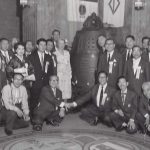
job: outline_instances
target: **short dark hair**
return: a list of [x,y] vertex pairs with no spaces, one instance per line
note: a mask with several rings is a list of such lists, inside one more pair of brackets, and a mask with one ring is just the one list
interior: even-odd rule
[[52,32],[52,34],[53,36],[55,32],[58,32],[60,36],[60,30],[56,29],[55,28]]
[[121,79],[125,79],[127,83],[128,81],[125,76],[119,76],[117,80],[117,82],[118,84]]
[[15,52],[18,47],[20,45],[24,47],[25,47],[24,43],[23,42],[19,42],[15,44],[14,47]]
[[141,51],[141,47],[139,45],[135,45],[134,44],[133,49],[135,48],[139,48]]
[[113,38],[109,38],[105,40],[107,41],[105,43],[108,41],[113,41],[114,45],[115,43],[115,42]]
[[134,41],[135,41],[135,37],[132,35],[127,35],[125,39],[126,41],[129,37],[130,38]]
[[46,45],[48,42],[52,42],[54,46],[53,40],[51,39],[47,39],[46,41]]
[[17,75],[23,76],[22,77],[23,80],[24,78],[24,77],[22,73],[13,73],[13,78]]
[[40,42],[45,42],[46,44],[46,39],[42,38],[41,38],[37,40],[36,44],[39,45]]
[[57,79],[59,79],[57,75],[55,74],[49,76],[49,81],[50,81],[52,77],[57,77]]
[[106,76],[107,77],[108,77],[108,73],[105,71],[100,71],[98,74],[98,78],[100,75],[101,74],[105,74]]
[[142,44],[145,39],[146,39],[150,40],[150,38],[148,36],[144,36],[142,39]]

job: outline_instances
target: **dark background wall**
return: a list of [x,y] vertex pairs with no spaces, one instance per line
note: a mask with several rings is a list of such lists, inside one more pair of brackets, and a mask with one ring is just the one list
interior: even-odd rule
[[19,19],[16,14],[17,14],[17,8],[16,10],[17,5],[16,4],[16,0],[0,0],[0,38],[3,37],[5,37],[9,39],[13,37],[15,37],[19,38]]

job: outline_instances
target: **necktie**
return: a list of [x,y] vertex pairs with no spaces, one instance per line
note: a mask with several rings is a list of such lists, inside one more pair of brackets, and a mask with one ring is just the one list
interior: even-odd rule
[[53,90],[54,96],[56,96],[56,89],[54,87]]
[[44,62],[43,53],[41,53],[41,62],[42,70],[44,67]]
[[99,105],[100,107],[103,97],[103,87],[102,85],[101,89],[100,98]]
[[110,61],[110,55],[109,53],[107,62],[109,63]]
[[125,98],[126,94],[124,93],[121,94],[122,100],[123,106],[125,102]]
[[7,53],[7,52],[5,52],[6,63],[10,62],[9,61],[9,59]]
[[130,56],[130,51],[128,51],[127,60],[129,60]]

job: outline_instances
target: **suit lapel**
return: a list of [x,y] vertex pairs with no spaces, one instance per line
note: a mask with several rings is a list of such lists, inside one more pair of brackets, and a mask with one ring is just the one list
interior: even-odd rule
[[130,59],[129,62],[129,68],[131,68],[130,73],[131,71],[132,75],[133,77],[134,75],[133,63],[133,59]]
[[121,91],[120,90],[118,96],[120,105],[123,107],[123,104],[121,95]]
[[[49,90],[52,96],[55,98],[54,92],[53,91],[51,87],[49,85],[49,89],[51,90]],[[56,91],[56,96],[57,94],[57,89]]]

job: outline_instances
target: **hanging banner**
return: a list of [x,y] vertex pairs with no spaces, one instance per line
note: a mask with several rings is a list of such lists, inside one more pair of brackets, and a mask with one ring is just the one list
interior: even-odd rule
[[68,21],[79,22],[84,22],[86,18],[94,12],[97,14],[98,14],[98,0],[67,0],[67,15]]
[[104,9],[103,16],[103,23],[111,24],[114,27],[123,27],[124,25],[124,21],[125,5],[125,0],[103,0],[104,6],[103,11]]

